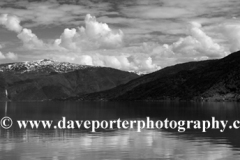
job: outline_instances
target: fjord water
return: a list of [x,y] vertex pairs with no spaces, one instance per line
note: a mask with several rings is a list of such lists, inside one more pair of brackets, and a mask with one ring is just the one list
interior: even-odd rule
[[[99,130],[95,133],[91,133],[89,130],[81,129],[71,129],[67,130],[53,129],[19,129],[15,123],[10,130],[6,130],[0,127],[0,159],[5,160],[36,160],[40,159],[55,160],[75,160],[112,159],[116,160],[129,159],[187,159],[191,160],[200,159],[208,160],[221,159],[240,159],[240,130],[226,129],[223,134],[218,130],[207,130],[206,134],[198,130],[187,130],[183,133],[179,133],[177,130],[165,129],[145,129],[138,133],[135,129],[123,130],[125,129],[103,130]],[[145,120],[147,116],[155,120],[163,120],[167,118],[170,120],[204,120],[211,119],[212,116],[219,120],[228,120],[231,122],[234,120],[240,120],[240,104],[236,103],[218,102],[214,103],[181,102],[87,102],[6,102],[0,102],[0,118],[7,116],[11,117],[13,121],[20,120],[52,120],[56,121],[61,120],[63,116],[70,120],[115,120],[119,118],[129,120]]]

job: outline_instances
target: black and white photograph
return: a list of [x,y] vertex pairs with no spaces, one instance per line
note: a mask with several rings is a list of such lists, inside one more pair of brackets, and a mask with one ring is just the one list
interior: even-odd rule
[[180,160],[235,160],[240,159],[240,12],[240,1],[236,0],[0,0],[0,160]]

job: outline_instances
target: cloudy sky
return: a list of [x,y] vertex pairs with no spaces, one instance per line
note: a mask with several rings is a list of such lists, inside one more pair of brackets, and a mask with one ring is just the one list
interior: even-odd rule
[[190,61],[220,58],[240,49],[240,14],[239,10],[240,4],[240,0],[63,0],[35,1],[31,0],[27,1],[23,0],[1,0],[0,5],[0,63],[19,61],[29,61],[49,58],[54,60],[71,62],[81,64],[112,67],[123,70],[143,72],[151,72],[170,65]]

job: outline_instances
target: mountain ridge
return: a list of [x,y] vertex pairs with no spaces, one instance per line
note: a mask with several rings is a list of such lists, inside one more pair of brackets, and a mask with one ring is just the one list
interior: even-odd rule
[[81,65],[73,63],[66,62],[62,62],[56,61],[49,59],[43,59],[41,60],[36,61],[32,61],[18,62],[14,63],[0,64],[0,71],[2,72],[6,71],[11,72],[18,72],[22,73],[27,72],[39,72],[47,68],[49,71],[50,72],[56,72],[63,73],[70,72],[75,70],[89,68],[94,68],[99,66],[97,66]]
[[[138,75],[133,73],[128,72],[106,67],[99,67],[82,65],[74,64],[66,62],[58,62],[50,60],[45,59],[37,61],[29,62],[21,62],[5,64],[0,65],[1,72],[0,73],[0,100],[26,101],[43,100],[49,100],[57,98],[64,98],[75,95],[79,94],[83,94],[100,91],[116,87],[116,86],[127,82],[133,79],[138,77]],[[8,92],[8,98],[5,93],[6,89]]]
[[208,101],[224,101],[228,100],[231,101],[240,100],[240,62],[240,52],[235,52],[221,59],[217,60],[211,60],[195,62],[189,62],[168,67],[152,73],[133,80],[125,84],[119,86],[115,88],[105,91],[83,95],[76,97],[69,98],[69,100],[132,100],[185,100]]

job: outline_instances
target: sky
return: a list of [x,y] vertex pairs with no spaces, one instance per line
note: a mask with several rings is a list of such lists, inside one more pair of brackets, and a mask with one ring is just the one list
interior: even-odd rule
[[49,59],[86,65],[101,66],[116,68],[122,70],[146,73],[152,72],[171,65],[192,61],[197,61],[211,59],[219,59],[233,52],[240,50],[240,14],[239,10],[240,4],[240,0],[57,0],[34,0],[20,0],[1,0],[0,5],[0,63],[16,62],[21,61],[31,61],[43,59]]

